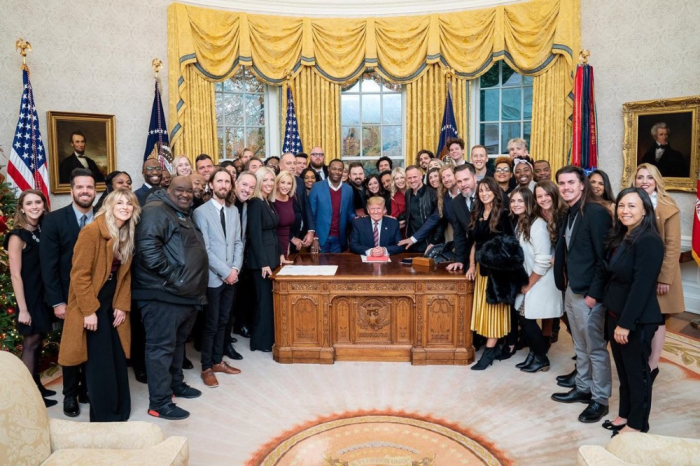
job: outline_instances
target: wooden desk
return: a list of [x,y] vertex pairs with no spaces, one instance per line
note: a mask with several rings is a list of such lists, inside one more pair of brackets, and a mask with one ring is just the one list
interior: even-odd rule
[[418,365],[434,364],[467,365],[475,360],[470,327],[473,291],[473,283],[466,280],[463,272],[448,272],[442,264],[434,270],[418,270],[400,263],[401,258],[413,256],[409,254],[392,256],[390,263],[362,263],[359,256],[350,254],[300,254],[295,259],[295,265],[338,265],[336,276],[314,277],[274,275],[275,343],[273,350],[274,359],[281,363],[320,363],[331,364],[335,361],[403,361]]

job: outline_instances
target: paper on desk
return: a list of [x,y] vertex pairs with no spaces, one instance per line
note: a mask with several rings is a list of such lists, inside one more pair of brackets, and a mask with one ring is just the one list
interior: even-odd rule
[[387,260],[383,261],[370,261],[368,260],[366,255],[361,255],[362,262],[365,263],[382,263],[391,262],[391,258],[387,258]]
[[332,276],[336,274],[338,266],[334,265],[321,266],[309,265],[285,265],[277,274],[277,276]]

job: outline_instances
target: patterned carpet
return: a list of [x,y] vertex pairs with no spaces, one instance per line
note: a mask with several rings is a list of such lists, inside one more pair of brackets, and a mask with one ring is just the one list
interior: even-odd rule
[[[146,420],[160,425],[168,435],[185,435],[190,441],[191,465],[240,465],[244,464],[353,466],[386,465],[523,464],[569,465],[575,463],[577,448],[585,444],[606,445],[610,434],[598,424],[581,424],[576,418],[586,405],[551,402],[550,394],[566,390],[556,386],[555,377],[573,369],[571,340],[565,332],[549,352],[552,368],[548,373],[525,374],[513,367],[527,356],[523,350],[508,361],[497,362],[485,372],[475,372],[466,367],[432,366],[412,366],[407,363],[377,363],[339,362],[333,365],[283,365],[275,363],[269,354],[247,351],[244,340],[237,346],[245,359],[232,364],[243,371],[241,375],[219,377],[220,388],[204,388],[197,368],[186,372],[186,382],[204,391],[202,398],[176,401],[192,415],[186,420],[172,423],[147,416],[147,387],[131,378],[132,400],[132,420]],[[669,334],[655,387],[650,430],[655,434],[699,438],[700,434],[700,342],[681,335]],[[49,410],[49,416],[62,418],[61,403]],[[617,407],[617,394],[614,390],[609,418],[614,418]],[[189,357],[196,362],[198,354],[188,347]],[[89,419],[85,404],[79,420]],[[60,388],[60,378],[49,385]],[[613,386],[618,387],[615,374]]]

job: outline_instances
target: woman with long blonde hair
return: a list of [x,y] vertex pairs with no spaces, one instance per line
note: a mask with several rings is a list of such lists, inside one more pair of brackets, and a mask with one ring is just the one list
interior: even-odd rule
[[68,302],[59,355],[59,365],[73,366],[85,363],[87,388],[90,395],[90,422],[116,422],[129,420],[131,405],[126,362],[130,354],[131,327],[127,315],[131,305],[131,265],[135,244],[134,237],[141,210],[136,195],[123,187],[108,195],[94,221],[83,228],[75,245]]
[[[653,205],[658,229],[664,244],[664,258],[657,285],[657,296],[665,322],[673,314],[685,312],[685,307],[679,258],[680,254],[681,227],[680,222],[680,211],[674,199],[666,192],[664,180],[656,166],[646,163],[638,165],[632,187],[642,188],[649,195]],[[652,342],[652,349],[649,361],[651,371],[652,383],[659,372],[658,366],[665,339],[666,327],[664,323],[658,327]]]
[[193,172],[191,163],[188,157],[184,155],[180,155],[174,158],[173,166],[175,169],[175,176],[190,176]]

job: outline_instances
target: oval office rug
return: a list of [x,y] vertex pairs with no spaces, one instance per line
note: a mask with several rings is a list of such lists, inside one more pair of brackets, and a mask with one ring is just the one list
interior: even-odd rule
[[310,464],[330,466],[417,466],[454,465],[493,465],[510,464],[489,444],[481,440],[466,429],[444,421],[414,414],[389,412],[357,412],[330,416],[306,424],[286,432],[260,449],[247,463],[252,464],[289,466]]

